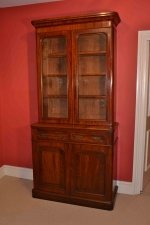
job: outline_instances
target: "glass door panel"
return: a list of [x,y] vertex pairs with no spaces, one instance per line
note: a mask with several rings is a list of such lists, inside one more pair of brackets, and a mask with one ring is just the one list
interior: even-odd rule
[[107,115],[106,112],[106,99],[94,98],[88,98],[90,97],[84,98],[80,97],[79,100],[79,118],[84,120],[106,120]]
[[48,97],[49,95],[49,98],[52,94],[57,96],[61,95],[62,97],[62,95],[67,96],[67,77],[65,76],[55,76],[57,77],[50,76],[47,76],[43,77],[43,95],[44,97]]
[[66,118],[68,114],[67,110],[68,106],[67,99],[62,97],[57,98],[47,97],[48,98],[44,98],[43,105],[43,114],[44,118]]
[[100,33],[90,33],[86,34],[82,33],[78,36],[77,48],[78,66],[78,119],[83,122],[88,120],[90,123],[90,120],[103,121],[107,120],[107,34],[98,32]]
[[80,53],[83,52],[93,52],[106,51],[106,35],[107,34],[103,33],[98,34],[94,33],[92,34],[88,34],[80,35],[80,39],[78,43],[78,49]]
[[85,76],[80,76],[79,85],[79,93],[80,97],[82,95],[86,95],[88,98],[88,95],[99,95],[97,96],[102,95],[106,95],[106,77],[105,75],[99,76],[89,76],[83,75]]
[[60,75],[66,75],[66,57],[60,56],[48,56],[47,58],[43,58],[43,75],[54,75],[52,76],[57,75],[55,76]]
[[57,36],[59,37],[55,36],[57,37],[47,37],[43,39],[43,58],[44,56],[46,57],[50,56],[52,54],[65,54],[66,52],[66,38],[63,36]]
[[43,97],[42,102],[43,106],[43,110],[42,114],[44,119],[55,118],[67,118],[68,116],[68,92],[67,85],[68,87],[67,74],[67,50],[66,52],[67,46],[67,41],[65,36],[60,35],[60,36],[53,37],[53,36],[46,37],[42,39],[42,91]]
[[92,55],[88,56],[90,55],[83,55],[81,56],[80,54],[79,63],[79,74],[81,75],[83,74],[88,75],[86,74],[92,75],[96,74],[100,75],[101,74],[105,74],[106,72],[106,55],[97,55],[92,54]]

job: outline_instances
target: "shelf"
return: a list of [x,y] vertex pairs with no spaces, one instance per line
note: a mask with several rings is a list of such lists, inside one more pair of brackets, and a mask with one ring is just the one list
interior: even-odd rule
[[69,96],[65,95],[46,95],[48,96],[43,96],[44,99],[49,98],[49,99],[52,98],[67,98]]
[[79,95],[79,98],[87,98],[85,99],[89,98],[92,99],[90,98],[99,99],[106,99],[106,95]]
[[44,60],[46,60],[50,58],[65,58],[67,56],[66,53],[59,53],[61,54],[57,53],[56,54],[54,53],[50,54],[48,54],[48,55],[41,58]]
[[68,75],[66,74],[62,74],[64,73],[60,74],[62,73],[58,74],[43,74],[43,78],[50,77],[62,77],[60,76],[65,77]]
[[79,76],[106,76],[106,73],[95,74],[91,73],[93,74],[79,74]]
[[84,51],[86,52],[79,52],[77,53],[81,56],[87,56],[96,55],[97,56],[101,55],[105,55],[108,53],[106,51],[102,51],[96,52],[92,51],[88,52]]
[[65,112],[63,116],[61,113],[49,113],[50,115],[48,116],[52,119],[56,119],[57,118],[61,119],[62,118],[66,118],[67,116],[67,111],[66,114]]

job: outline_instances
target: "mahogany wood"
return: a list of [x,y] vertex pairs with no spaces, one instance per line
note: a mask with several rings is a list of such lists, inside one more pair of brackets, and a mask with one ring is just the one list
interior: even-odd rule
[[115,12],[103,12],[98,14],[59,18],[55,18],[33,21],[31,22],[36,29],[37,55],[38,93],[39,105],[39,122],[32,124],[33,166],[34,183],[33,192],[33,197],[46,199],[97,208],[108,209],[113,209],[115,197],[117,189],[115,182],[117,174],[116,166],[117,160],[117,124],[115,120],[115,42],[115,29],[120,21],[119,15]]

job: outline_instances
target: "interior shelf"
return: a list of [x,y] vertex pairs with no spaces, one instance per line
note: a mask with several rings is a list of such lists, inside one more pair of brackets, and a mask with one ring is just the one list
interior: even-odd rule
[[83,55],[84,56],[88,55],[86,56],[91,56],[94,55],[92,56],[96,55],[97,56],[101,55],[105,55],[108,53],[105,51],[101,51],[97,52],[93,51],[87,52],[89,51],[86,51],[82,52],[78,52],[78,54],[82,56]]
[[43,77],[56,77],[67,76],[66,72],[65,74],[61,73],[58,74],[43,74]]
[[106,76],[106,73],[102,73],[98,74],[94,73],[86,73],[82,74],[78,74],[81,76]]
[[67,98],[67,95],[54,95],[50,94],[52,95],[43,96],[43,98],[50,98],[48,99],[53,98]]
[[62,54],[63,53],[53,53],[51,54],[51,53],[46,56],[42,56],[44,57],[41,59],[46,60],[50,58],[62,58],[66,57],[66,53]]
[[79,98],[94,98],[96,99],[99,98],[97,99],[102,98],[106,98],[106,95],[79,95]]

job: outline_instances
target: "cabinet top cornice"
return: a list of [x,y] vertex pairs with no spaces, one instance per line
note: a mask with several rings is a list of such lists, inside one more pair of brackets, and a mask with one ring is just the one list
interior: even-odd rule
[[116,27],[119,24],[120,20],[120,18],[117,12],[101,12],[93,14],[79,15],[74,16],[58,17],[46,19],[36,20],[31,21],[32,25],[36,28],[38,28],[50,26],[66,25],[73,24],[81,23],[92,22],[107,21],[111,21]]

